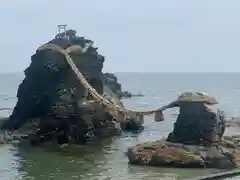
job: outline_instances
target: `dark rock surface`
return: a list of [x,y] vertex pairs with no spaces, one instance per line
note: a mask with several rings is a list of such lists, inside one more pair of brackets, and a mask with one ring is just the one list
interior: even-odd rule
[[[31,57],[31,64],[25,71],[25,78],[20,85],[17,93],[18,101],[8,121],[3,124],[3,129],[17,129],[29,122],[34,130],[31,136],[33,144],[52,139],[56,140],[61,144],[66,143],[70,141],[74,143],[80,144],[92,139],[111,136],[119,131],[112,115],[105,111],[104,107],[93,103],[89,104],[88,100],[92,99],[87,93],[65,61],[63,55],[57,52],[48,50],[38,51]],[[68,38],[59,38],[59,35],[54,39],[49,42],[57,45],[63,48],[69,47],[73,45],[89,46],[87,52],[83,54],[76,52],[70,54],[74,62],[79,69],[91,85],[96,89],[99,94],[103,94],[103,89],[104,83],[102,70],[104,61],[104,57],[98,54],[97,49],[92,46],[93,41],[77,36],[75,31],[69,29],[68,34]]]
[[103,76],[104,80],[104,84],[109,87],[114,94],[119,98],[126,98],[137,97],[141,97],[144,95],[140,94],[132,94],[131,92],[127,91],[123,91],[120,83],[118,80],[117,76],[115,74],[111,73],[104,73]]
[[180,109],[180,113],[177,118],[173,131],[168,137],[168,141],[174,142],[178,142],[186,144],[191,144],[195,145],[202,144],[211,144],[218,141],[221,137],[224,131],[222,128],[223,119],[217,118],[217,114],[203,104],[203,103],[190,102],[188,103],[182,103],[179,105]]

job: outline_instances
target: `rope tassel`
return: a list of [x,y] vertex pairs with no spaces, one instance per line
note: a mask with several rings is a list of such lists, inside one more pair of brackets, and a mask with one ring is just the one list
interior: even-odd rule
[[155,113],[155,117],[154,118],[155,122],[159,122],[164,121],[164,116],[162,112],[163,111],[156,111]]

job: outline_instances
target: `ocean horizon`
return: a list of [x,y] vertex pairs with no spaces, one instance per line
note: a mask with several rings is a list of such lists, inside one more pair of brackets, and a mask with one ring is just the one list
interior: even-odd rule
[[[143,142],[157,140],[167,136],[172,129],[176,118],[173,114],[177,113],[178,109],[174,108],[164,112],[165,121],[157,123],[153,121],[153,116],[145,116],[144,131],[139,134],[124,133],[120,137],[112,139],[106,143],[93,149],[87,154],[79,154],[81,156],[67,155],[41,150],[35,150],[24,152],[13,146],[9,145],[0,147],[0,179],[7,180],[39,180],[54,179],[59,180],[74,179],[105,180],[109,179],[114,180],[124,179],[138,180],[140,179],[145,180],[149,179],[154,180],[159,180],[159,178],[165,180],[184,179],[215,172],[216,170],[207,169],[203,170],[195,170],[163,168],[143,167],[128,165],[128,160],[124,153],[128,147]],[[116,73],[123,90],[127,90],[133,93],[140,93],[144,95],[143,97],[136,97],[122,100],[125,106],[128,108],[139,110],[149,110],[157,108],[173,100],[181,93],[185,91],[198,91],[205,92],[216,97],[219,102],[218,107],[225,112],[228,117],[236,116],[240,116],[240,73],[146,73]],[[17,101],[16,95],[18,87],[24,77],[24,73],[13,73],[9,74],[0,74],[0,81],[1,85],[0,94],[0,108],[13,108]],[[9,116],[13,110],[1,111],[1,116]]]

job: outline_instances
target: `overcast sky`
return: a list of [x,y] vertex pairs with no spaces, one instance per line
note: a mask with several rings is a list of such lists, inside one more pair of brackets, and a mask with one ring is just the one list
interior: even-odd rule
[[38,46],[53,38],[57,34],[57,24],[68,24],[68,28],[76,29],[79,36],[84,36],[95,41],[95,45],[99,48],[99,52],[107,58],[103,66],[105,71],[120,72],[176,72],[231,71],[239,72],[240,66],[240,0],[125,0],[116,1],[112,0],[59,0],[1,0],[0,3],[0,47],[1,49],[0,72],[21,72],[30,64],[30,57]]

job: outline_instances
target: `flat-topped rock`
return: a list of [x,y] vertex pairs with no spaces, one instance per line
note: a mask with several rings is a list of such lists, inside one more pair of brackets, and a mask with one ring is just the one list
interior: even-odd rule
[[222,111],[219,110],[215,112],[207,106],[217,104],[215,98],[209,96],[204,93],[197,93],[185,92],[176,100],[161,109],[165,110],[169,108],[178,107],[180,108],[178,116],[172,132],[168,136],[166,140],[162,140],[140,144],[133,147],[129,148],[127,154],[129,159],[129,163],[136,164],[158,166],[187,167],[200,167],[223,168],[235,168],[239,158],[239,137],[233,138],[227,137],[223,140],[222,137],[225,131],[225,119]]
[[209,147],[197,145],[186,145],[179,143],[174,143],[163,140],[148,142],[141,144],[128,148],[127,156],[130,164],[146,165],[155,166],[162,166],[179,167],[192,168],[196,167],[201,168],[207,167],[208,168],[222,168],[226,169],[231,168],[236,168],[237,163],[240,159],[240,137],[230,138],[232,137],[227,137],[225,141],[224,139],[219,146],[213,146]]

